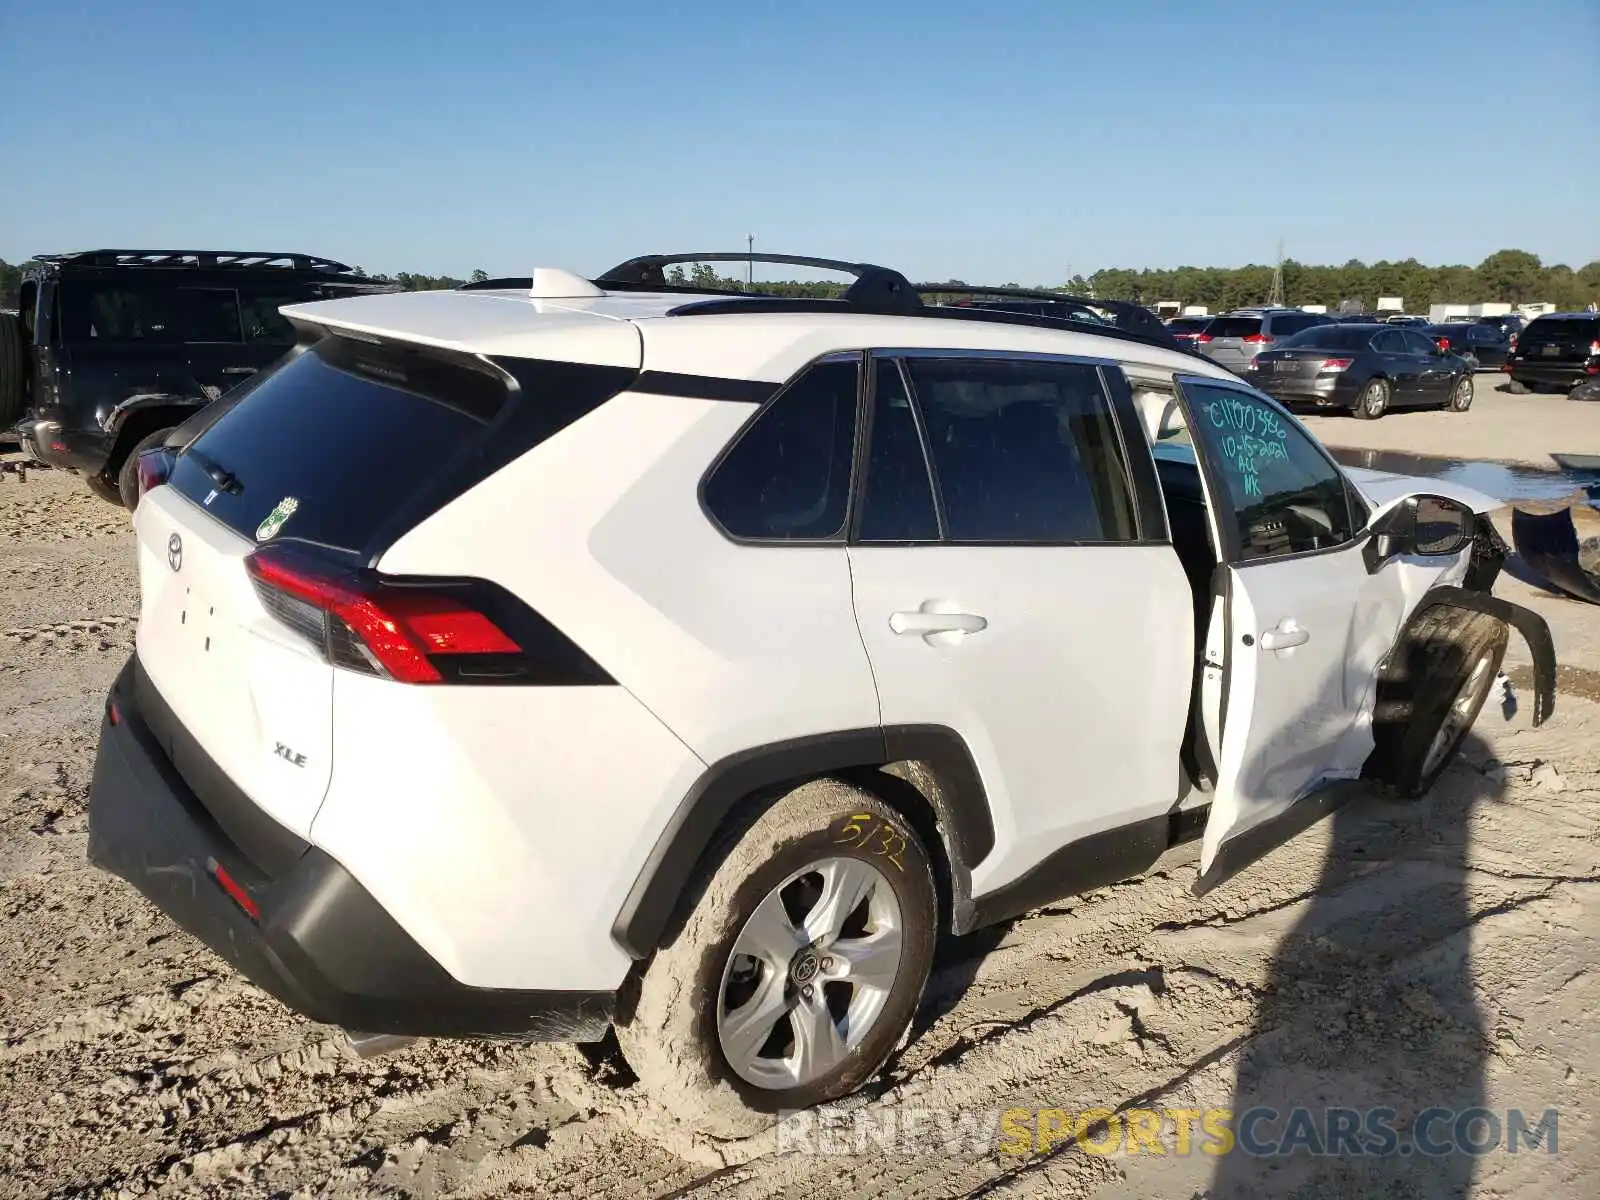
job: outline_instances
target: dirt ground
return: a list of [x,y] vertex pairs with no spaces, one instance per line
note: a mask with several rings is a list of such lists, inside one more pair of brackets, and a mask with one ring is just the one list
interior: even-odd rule
[[[1497,589],[1549,618],[1564,667],[1557,715],[1541,730],[1529,727],[1526,657],[1513,642],[1514,702],[1482,715],[1464,755],[1425,802],[1399,805],[1367,794],[1203,900],[1192,898],[1193,852],[1177,853],[1145,877],[1060,904],[953,947],[938,968],[913,1038],[879,1081],[835,1118],[903,1132],[897,1144],[824,1137],[798,1152],[792,1134],[718,1146],[689,1137],[640,1099],[613,1055],[601,1049],[424,1043],[366,1062],[347,1054],[336,1031],[302,1022],[237,977],[124,886],[85,864],[86,800],[103,693],[132,647],[138,601],[127,518],[58,473],[0,479],[0,1196],[846,1196],[1190,1197],[1592,1195],[1600,1157],[1600,610],[1554,597],[1507,575]],[[1445,1157],[1216,1157],[1172,1140],[1104,1154],[1066,1138],[1045,1153],[981,1149],[913,1120],[959,1112],[980,1123],[1007,1108],[1245,1110],[1262,1103],[1275,1109],[1392,1106],[1398,1128],[1427,1107],[1558,1113],[1556,1144]],[[1482,397],[1473,412],[1322,422],[1413,451],[1509,456],[1566,448],[1600,450],[1600,431],[1556,424],[1557,397]]]

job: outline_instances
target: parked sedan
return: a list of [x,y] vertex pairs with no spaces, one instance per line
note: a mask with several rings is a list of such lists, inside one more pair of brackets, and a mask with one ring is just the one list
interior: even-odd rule
[[1441,349],[1476,359],[1480,368],[1498,370],[1505,362],[1511,350],[1511,339],[1496,326],[1471,322],[1450,322],[1429,326],[1425,331]]
[[1257,356],[1254,368],[1242,374],[1250,383],[1290,406],[1343,407],[1368,420],[1382,416],[1390,407],[1446,406],[1457,413],[1467,411],[1474,397],[1471,363],[1456,354],[1441,349],[1422,332],[1390,324],[1331,324],[1309,328]]

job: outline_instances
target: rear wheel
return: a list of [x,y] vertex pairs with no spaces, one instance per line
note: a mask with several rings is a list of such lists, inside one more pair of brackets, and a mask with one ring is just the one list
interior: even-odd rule
[[809,1107],[848,1095],[878,1071],[909,1028],[931,965],[937,925],[937,903],[931,865],[916,835],[896,812],[861,788],[819,779],[790,792],[746,828],[725,834],[677,931],[644,970],[634,1011],[615,1028],[623,1052],[647,1091],[678,1119],[717,1137],[749,1136],[772,1124],[779,1110]]
[[1451,393],[1448,403],[1448,408],[1454,412],[1465,412],[1469,410],[1474,397],[1474,382],[1471,375],[1467,374],[1457,381]]
[[18,316],[0,312],[0,430],[6,430],[22,416],[26,396],[27,348],[24,329]]
[[172,431],[172,427],[166,427],[150,433],[135,443],[122,463],[117,474],[119,502],[131,512],[136,509],[139,499],[138,472],[138,458],[146,450],[159,446]]
[[1527,385],[1513,378],[1507,383],[1507,391],[1513,394],[1526,394],[1531,390]]
[[1363,387],[1355,408],[1355,415],[1363,419],[1377,419],[1386,412],[1390,401],[1390,389],[1387,379],[1373,378]]
[[97,497],[109,503],[119,506],[123,505],[120,489],[115,482],[104,475],[85,476],[85,482],[89,490]]

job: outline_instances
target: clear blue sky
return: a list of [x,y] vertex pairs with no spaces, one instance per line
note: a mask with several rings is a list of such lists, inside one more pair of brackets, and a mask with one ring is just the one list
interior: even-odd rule
[[1600,0],[1283,0],[1258,6],[1203,0],[1026,0],[896,3],[563,0],[96,3],[0,0],[1,258],[100,245],[306,249],[382,271],[522,273],[537,263],[595,271],[636,252],[757,247],[880,261],[916,276],[1044,283],[1107,266],[1233,265],[1271,260],[1279,236],[1301,262],[1394,258],[1473,263],[1507,245],[1577,266],[1600,254]]

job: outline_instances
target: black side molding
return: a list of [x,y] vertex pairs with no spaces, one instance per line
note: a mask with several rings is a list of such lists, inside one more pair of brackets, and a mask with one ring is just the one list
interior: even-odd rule
[[1202,836],[1210,804],[1183,810],[1175,810],[1081,838],[1062,846],[1014,882],[976,899],[974,929],[1008,920],[1060,900],[1121,881],[1147,871],[1167,850]]
[[924,764],[925,772],[912,772],[904,779],[923,794],[933,807],[950,861],[957,933],[970,928],[971,908],[967,884],[971,870],[994,846],[994,831],[981,781],[963,741],[952,731],[938,726],[900,726],[839,731],[789,740],[733,754],[709,767],[681,802],[670,823],[658,839],[612,925],[612,937],[632,958],[644,959],[658,947],[685,888],[725,819],[749,797],[776,796],[807,779],[910,759]]
[[1289,840],[1308,829],[1340,807],[1359,791],[1352,785],[1342,781],[1304,796],[1282,812],[1223,842],[1219,848],[1210,870],[1198,878],[1191,887],[1191,895],[1203,896]]
[[1498,619],[1521,634],[1533,659],[1535,686],[1535,700],[1531,723],[1536,726],[1543,724],[1554,711],[1556,687],[1556,659],[1553,641],[1548,625],[1537,613],[1491,594],[1450,586],[1442,586],[1428,592],[1416,609],[1407,627],[1407,633],[1415,621],[1428,609],[1444,606],[1482,613]]

